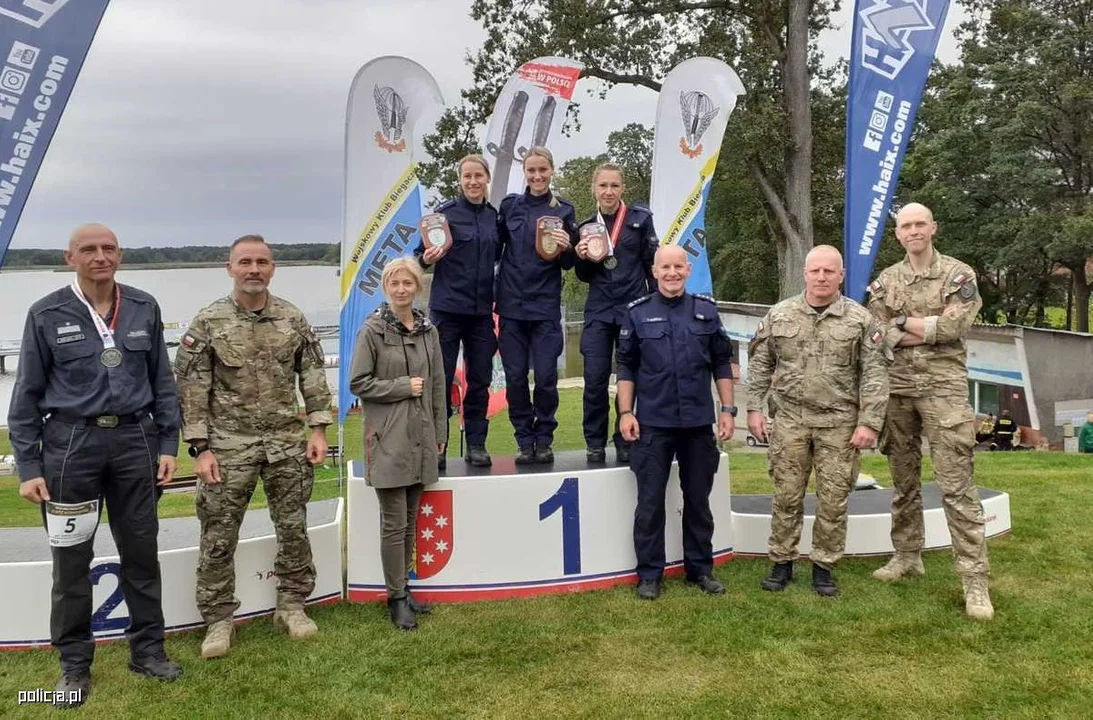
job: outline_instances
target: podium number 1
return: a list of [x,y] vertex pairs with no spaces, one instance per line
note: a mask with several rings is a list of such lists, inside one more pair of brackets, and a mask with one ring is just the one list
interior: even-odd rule
[[549,498],[539,505],[540,521],[545,520],[561,509],[563,558],[563,571],[565,575],[579,574],[581,570],[580,517],[578,477],[565,478],[557,491]]

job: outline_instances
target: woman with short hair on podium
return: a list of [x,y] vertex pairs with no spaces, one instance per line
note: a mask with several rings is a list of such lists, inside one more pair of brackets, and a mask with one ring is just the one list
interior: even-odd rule
[[351,367],[351,391],[360,398],[363,417],[367,484],[375,488],[382,514],[380,553],[392,622],[403,631],[416,628],[416,614],[430,612],[430,605],[418,602],[408,592],[407,581],[414,554],[418,505],[424,488],[438,481],[437,459],[445,450],[448,434],[445,377],[437,329],[413,303],[423,286],[423,273],[417,261],[407,257],[389,261],[380,277],[386,301],[366,320],[358,334]]

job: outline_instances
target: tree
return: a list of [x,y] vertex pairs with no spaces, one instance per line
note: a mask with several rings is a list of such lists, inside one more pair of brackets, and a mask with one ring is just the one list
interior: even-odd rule
[[[729,127],[743,139],[741,156],[722,155],[721,164],[741,162],[759,192],[765,214],[770,218],[778,259],[781,296],[797,292],[803,284],[803,260],[814,241],[812,201],[813,151],[812,103],[817,93],[830,95],[834,73],[823,69],[813,42],[819,32],[829,27],[828,14],[839,6],[838,0],[526,0],[474,0],[471,15],[487,29],[487,41],[470,58],[475,84],[463,93],[463,105],[447,112],[438,138],[430,141],[434,162],[423,165],[422,176],[427,183],[435,181],[466,147],[476,128],[488,118],[501,86],[517,66],[538,56],[562,55],[585,63],[584,76],[604,81],[601,98],[620,82],[660,90],[660,79],[685,58],[703,55],[721,58],[735,68],[748,90]],[[579,128],[579,106],[570,105],[570,126]]]

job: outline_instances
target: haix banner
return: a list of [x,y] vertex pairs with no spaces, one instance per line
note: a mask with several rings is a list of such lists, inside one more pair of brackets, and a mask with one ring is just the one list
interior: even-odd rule
[[707,253],[705,215],[709,191],[727,124],[739,96],[745,92],[742,82],[733,69],[720,60],[706,57],[688,59],[674,68],[665,79],[659,95],[654,145],[650,204],[662,244],[678,244],[685,249],[693,266],[686,290],[693,293],[712,293],[713,287]]
[[109,0],[0,0],[0,110],[0,268],[42,162]]
[[558,136],[580,74],[584,64],[557,57],[541,57],[522,65],[506,83],[498,97],[488,127],[485,144],[487,158],[492,166],[492,181],[490,191],[490,201],[496,208],[507,194],[523,192],[525,185],[522,164],[528,148],[536,146],[549,146],[552,139]]
[[432,131],[443,109],[443,98],[434,77],[422,66],[404,57],[386,56],[372,60],[358,71],[350,88],[346,122],[345,186],[341,269],[341,306],[339,340],[339,419],[342,423],[353,401],[349,386],[352,355],[358,331],[366,318],[383,300],[381,273],[388,261],[412,253],[420,238],[418,225],[423,213],[422,193],[417,176],[418,159],[423,156],[420,139]]
[[858,302],[863,300],[877,251],[882,240],[890,206],[927,77],[944,24],[949,2],[945,0],[857,0],[854,15],[849,93],[848,92],[844,236],[846,263],[845,293]]

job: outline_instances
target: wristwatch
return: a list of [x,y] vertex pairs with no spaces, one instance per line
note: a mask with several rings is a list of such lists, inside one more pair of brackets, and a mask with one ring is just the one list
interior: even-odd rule
[[738,410],[737,406],[733,405],[721,405],[720,412],[722,413],[726,413],[733,417],[737,417]]
[[905,329],[905,325],[907,321],[907,315],[901,314],[893,319],[894,324],[898,329],[902,331]]
[[196,458],[204,452],[210,449],[209,444],[207,440],[201,440],[190,443],[188,453],[192,458]]

